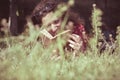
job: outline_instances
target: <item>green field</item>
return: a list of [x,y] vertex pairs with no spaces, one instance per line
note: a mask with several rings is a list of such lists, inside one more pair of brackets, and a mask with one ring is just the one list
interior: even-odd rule
[[[106,49],[102,52],[100,54],[100,48],[96,46],[98,42],[98,38],[102,38],[100,34],[101,34],[101,31],[99,27],[97,27],[101,25],[100,20],[101,15],[102,15],[100,11],[94,7],[92,16],[92,20],[93,32],[94,32],[93,36],[89,40],[88,46],[89,46],[85,52],[86,53],[76,52],[80,55],[79,56],[75,56],[74,57],[73,52],[65,52],[62,48],[64,41],[64,37],[61,36],[57,38],[57,40],[50,45],[46,47],[43,46],[43,43],[40,38],[40,40],[37,38],[43,36],[38,31],[42,29],[40,28],[36,29],[32,23],[28,21],[28,27],[24,33],[18,36],[14,37],[9,34],[9,32],[6,32],[5,35],[0,38],[0,80],[120,80],[120,33],[120,29],[118,26],[117,34],[115,42],[111,45],[108,45]],[[52,60],[53,54],[53,49],[58,48],[60,56],[53,59]],[[111,47],[111,46],[115,46],[113,51]]]

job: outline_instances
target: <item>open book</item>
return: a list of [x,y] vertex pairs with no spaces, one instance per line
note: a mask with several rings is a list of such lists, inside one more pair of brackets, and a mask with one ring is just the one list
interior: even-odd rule
[[54,36],[53,36],[45,29],[41,30],[40,32],[48,38],[52,40],[53,39],[59,36],[67,33],[71,31],[72,30],[66,30]]

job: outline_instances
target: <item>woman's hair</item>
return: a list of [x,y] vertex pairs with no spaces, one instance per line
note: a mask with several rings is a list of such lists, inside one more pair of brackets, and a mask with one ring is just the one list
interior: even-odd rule
[[[52,11],[55,11],[56,10],[58,5],[62,3],[67,3],[68,0],[44,0],[42,1],[37,5],[33,11],[32,16],[32,20],[34,24],[41,24],[42,22],[42,18],[48,13]],[[75,13],[70,7],[66,12],[65,11],[62,17],[63,18],[67,12],[68,16],[68,21],[73,21],[75,25],[84,24],[84,20],[80,18],[79,14]]]

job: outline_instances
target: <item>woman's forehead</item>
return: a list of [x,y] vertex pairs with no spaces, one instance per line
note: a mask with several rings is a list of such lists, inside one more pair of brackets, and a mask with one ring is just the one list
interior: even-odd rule
[[62,19],[58,17],[53,13],[55,12],[51,12],[47,13],[42,19],[42,23],[43,22],[47,24],[51,23],[57,20],[58,20]]

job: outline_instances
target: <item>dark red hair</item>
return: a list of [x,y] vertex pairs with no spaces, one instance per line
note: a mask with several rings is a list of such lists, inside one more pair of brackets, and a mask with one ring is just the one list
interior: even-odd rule
[[[43,23],[41,22],[42,18],[43,17],[48,13],[52,11],[55,11],[56,10],[58,5],[63,3],[67,3],[68,0],[44,0],[42,1],[37,5],[33,11],[32,16],[32,20],[34,24],[39,24]],[[74,22],[75,25],[83,24],[84,26],[84,20],[80,18],[79,14],[75,13],[70,7],[63,15],[62,17],[64,18],[64,17],[67,12],[68,16],[68,21],[70,21]]]

